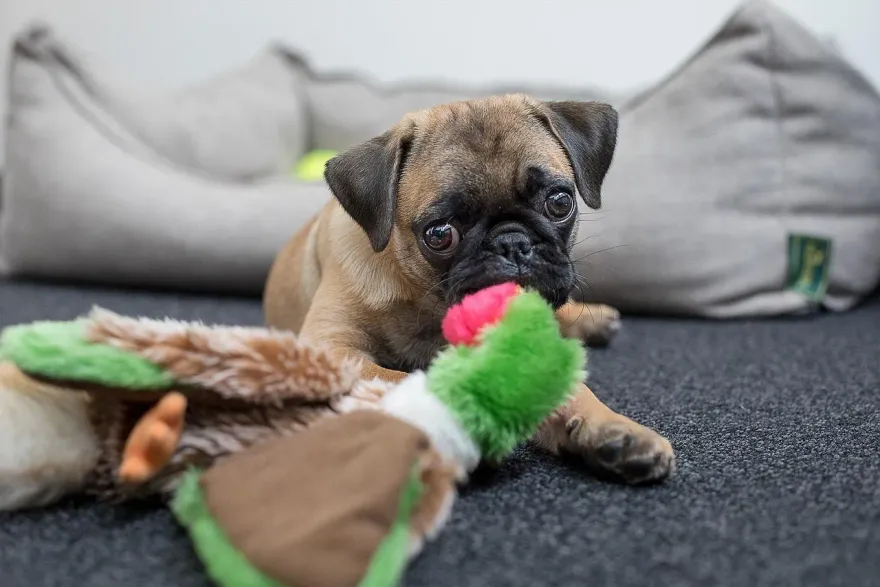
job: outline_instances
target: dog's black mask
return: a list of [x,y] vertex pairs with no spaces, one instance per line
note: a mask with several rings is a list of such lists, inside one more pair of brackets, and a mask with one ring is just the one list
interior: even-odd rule
[[[537,291],[551,304],[558,307],[565,303],[575,286],[577,277],[569,256],[577,224],[576,187],[568,178],[553,175],[538,166],[527,169],[528,178],[519,184],[525,186],[524,192],[505,197],[474,197],[454,196],[440,200],[429,209],[427,217],[413,227],[422,241],[422,252],[429,261],[445,274],[442,280],[444,294],[449,304],[457,303],[466,295],[486,287],[505,282],[512,282]],[[449,246],[450,253],[444,253],[444,246]]]
[[457,303],[466,295],[488,286],[511,281],[528,288],[534,289],[555,307],[561,306],[568,298],[576,284],[576,275],[569,257],[566,245],[571,227],[561,228],[539,218],[503,219],[494,222],[487,219],[474,226],[463,239],[461,251],[448,271],[446,294],[447,301],[451,304]]

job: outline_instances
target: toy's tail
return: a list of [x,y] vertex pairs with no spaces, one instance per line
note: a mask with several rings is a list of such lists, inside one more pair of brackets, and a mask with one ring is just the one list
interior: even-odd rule
[[163,393],[173,389],[183,392],[195,403],[239,401],[244,403],[276,405],[283,401],[319,402],[332,400],[350,392],[359,379],[360,367],[355,361],[337,358],[319,347],[301,342],[292,333],[256,328],[209,326],[188,322],[127,317],[96,307],[87,317],[72,321],[46,321],[7,327],[0,336],[0,356],[17,365],[22,371],[48,380],[87,385],[93,393],[107,393],[117,398],[125,390],[127,401],[156,401]]

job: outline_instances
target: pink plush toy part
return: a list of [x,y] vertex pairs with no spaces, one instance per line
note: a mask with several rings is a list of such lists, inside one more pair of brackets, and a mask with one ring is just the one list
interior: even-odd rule
[[511,281],[486,288],[475,293],[465,296],[460,303],[449,310],[442,323],[442,331],[445,339],[452,345],[460,345],[475,346],[478,342],[478,335],[485,327],[493,325],[500,321],[504,314],[511,299],[521,291],[520,287]]

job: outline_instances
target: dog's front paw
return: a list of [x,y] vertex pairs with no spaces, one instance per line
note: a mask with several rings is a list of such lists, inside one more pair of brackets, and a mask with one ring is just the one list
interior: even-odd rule
[[574,416],[566,423],[567,441],[563,447],[564,452],[580,457],[592,468],[598,472],[629,484],[643,484],[662,481],[674,473],[676,460],[674,451],[668,440],[653,430],[626,419],[603,421],[592,425],[580,416]]
[[585,304],[570,302],[557,311],[557,318],[564,336],[581,340],[590,347],[600,347],[607,346],[621,328],[621,320],[619,311],[607,305],[601,304]]

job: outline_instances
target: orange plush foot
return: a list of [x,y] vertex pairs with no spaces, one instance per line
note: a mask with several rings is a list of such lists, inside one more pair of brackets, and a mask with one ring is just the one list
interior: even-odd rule
[[158,472],[170,459],[177,447],[182,432],[187,401],[183,395],[177,392],[171,392],[166,395],[138,421],[129,436],[123,453],[118,475],[122,483],[135,484],[145,482]]

